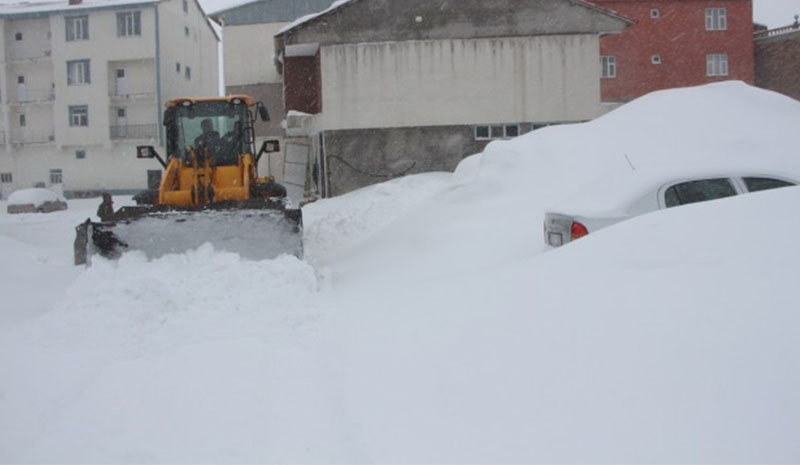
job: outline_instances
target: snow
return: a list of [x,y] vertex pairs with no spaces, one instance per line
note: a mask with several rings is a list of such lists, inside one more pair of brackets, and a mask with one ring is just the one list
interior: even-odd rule
[[27,189],[21,189],[14,192],[10,195],[7,201],[8,205],[28,205],[32,204],[35,207],[39,207],[48,202],[52,202],[65,201],[55,193],[47,189],[41,188],[29,188]]
[[335,0],[328,8],[320,12],[305,15],[297,19],[291,23],[285,26],[279,30],[278,35],[282,34],[300,25],[308,22],[319,16],[324,15],[345,5],[354,1],[355,0]]
[[[796,170],[798,161],[790,136],[772,140],[771,125],[796,120],[800,111],[790,99],[736,83],[679,90],[639,100],[591,124],[552,127],[506,142],[492,143],[485,152],[465,159],[454,174],[432,173],[401,178],[305,206],[305,260],[289,256],[255,262],[208,246],[152,260],[131,252],[115,263],[97,259],[90,269],[70,268],[72,228],[95,209],[98,201],[69,201],[70,209],[45,217],[0,215],[2,310],[0,314],[0,462],[316,462],[487,462],[797,462],[800,456],[796,433],[800,428],[800,346],[797,342],[800,219],[792,213],[800,200],[800,188],[787,188],[661,211],[633,218],[545,254],[541,235],[544,206],[609,174],[631,169],[608,140],[631,145],[650,122],[671,121],[659,143],[677,149],[695,144],[702,129],[725,129],[721,141],[736,166],[764,159]],[[665,148],[630,155],[637,168],[657,163]],[[764,139],[753,139],[746,125],[757,120]],[[685,161],[706,170],[704,151]],[[720,104],[707,106],[699,119],[696,100]]]
[[52,1],[42,1],[0,2],[0,14],[24,14],[46,12],[52,12],[68,10],[71,11],[92,8],[98,8],[102,7],[157,3],[162,0],[82,0],[80,4],[70,5],[68,0],[56,0]]

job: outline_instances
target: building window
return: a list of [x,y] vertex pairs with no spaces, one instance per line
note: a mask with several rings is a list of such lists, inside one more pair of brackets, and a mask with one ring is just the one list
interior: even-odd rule
[[76,149],[75,154],[76,159],[85,159],[86,157],[86,151],[84,150],[77,150]]
[[9,184],[13,182],[13,180],[12,173],[0,173],[0,183]]
[[650,16],[652,19],[656,19],[660,18],[660,10],[658,9],[651,9],[650,12]]
[[520,132],[519,129],[519,125],[515,124],[508,124],[504,125],[478,125],[474,127],[474,135],[476,140],[481,140],[504,139],[518,136]]
[[186,65],[184,72],[185,70],[185,79],[187,80],[191,80],[191,67],[187,66]]
[[125,107],[120,107],[118,108],[117,109],[117,117],[120,118],[126,118],[127,113]]
[[90,59],[67,61],[67,85],[82,85],[91,83],[90,74]]
[[187,26],[184,27],[185,35],[186,36],[188,37],[190,32],[188,26]]
[[117,13],[117,33],[118,37],[141,36],[141,14],[138,10],[129,12]]
[[662,59],[660,55],[658,54],[656,54],[651,56],[651,63],[655,65],[658,65],[662,63]]
[[76,41],[87,40],[89,39],[88,20],[88,16],[77,16],[75,17],[69,17],[65,18],[66,41]]
[[727,54],[721,53],[723,54],[711,54],[707,55],[707,76],[728,76],[728,58]]
[[77,105],[75,106],[69,106],[69,126],[88,126],[88,105]]
[[23,76],[18,76],[17,79],[17,83],[20,84],[24,84],[25,82],[25,77]]
[[183,10],[185,13],[188,12],[188,0],[183,0],[182,2]]
[[601,78],[615,78],[617,74],[617,65],[615,56],[601,56]]
[[15,35],[15,40],[18,41],[22,41],[23,37],[23,36],[22,32],[16,32]]
[[19,117],[19,126],[21,127],[25,127],[26,125],[26,115],[24,114],[20,114]]
[[63,178],[61,169],[51,169],[50,172],[50,184],[62,184],[62,180]]
[[179,73],[180,73],[181,69],[181,64],[178,62],[176,62],[176,72]]
[[727,30],[727,25],[726,8],[707,8],[705,11],[705,20],[706,30]]

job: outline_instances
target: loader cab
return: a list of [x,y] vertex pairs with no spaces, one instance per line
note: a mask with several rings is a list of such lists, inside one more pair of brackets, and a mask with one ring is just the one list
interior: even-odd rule
[[187,162],[193,153],[199,158],[209,157],[214,166],[236,165],[241,155],[253,152],[253,117],[248,108],[248,102],[240,99],[227,99],[198,101],[186,99],[168,106],[164,116],[167,138],[167,157],[183,157]]

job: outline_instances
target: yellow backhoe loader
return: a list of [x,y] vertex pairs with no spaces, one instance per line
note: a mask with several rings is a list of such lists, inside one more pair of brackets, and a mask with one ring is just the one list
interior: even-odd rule
[[87,220],[76,228],[75,251],[75,265],[88,264],[94,252],[113,259],[128,250],[142,250],[150,259],[169,253],[178,253],[198,247],[209,241],[217,249],[231,251],[252,259],[272,258],[283,253],[302,257],[302,210],[287,208],[286,189],[269,176],[258,176],[258,162],[262,156],[279,150],[278,141],[265,141],[256,154],[254,124],[257,114],[264,122],[269,119],[266,108],[248,95],[235,95],[226,97],[196,98],[180,98],[167,101],[163,121],[166,131],[166,160],[151,146],[137,146],[137,158],[156,159],[164,168],[157,191],[150,191],[136,197],[143,204],[112,211],[110,195],[106,197],[98,212],[102,222]]

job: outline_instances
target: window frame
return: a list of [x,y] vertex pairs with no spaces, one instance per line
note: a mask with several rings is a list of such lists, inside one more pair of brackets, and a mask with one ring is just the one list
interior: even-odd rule
[[141,20],[141,10],[130,10],[116,13],[117,38],[141,37],[142,33]]
[[1,173],[0,174],[0,184],[12,184],[13,182],[13,173],[11,172],[3,172]]
[[89,127],[88,109],[88,105],[68,105],[68,123],[69,127]]
[[651,55],[651,64],[656,65],[661,65],[663,62],[663,60],[660,54],[655,54]]
[[735,179],[729,176],[710,176],[708,177],[698,178],[673,181],[663,185],[658,191],[658,199],[659,209],[664,209],[677,207],[687,205],[694,203],[702,203],[711,200],[718,200],[719,198],[687,203],[680,203],[671,207],[667,205],[666,194],[670,189],[679,185],[707,181],[720,180],[725,179],[734,191],[734,195],[728,197],[734,197],[747,192],[742,190],[740,183]]
[[85,159],[86,157],[86,150],[82,149],[79,149],[75,150],[75,158],[78,159]]
[[724,77],[729,75],[729,61],[728,54],[723,52],[724,53],[712,53],[706,55],[706,77]]
[[[65,41],[68,42],[89,40],[89,19],[88,15],[81,15],[77,16],[69,16],[65,17]],[[77,28],[74,26],[80,24],[81,26]],[[80,34],[76,33],[77,30]]]
[[711,7],[705,9],[705,31],[723,31],[727,30],[727,9],[724,7]]
[[653,19],[659,19],[660,17],[660,11],[658,8],[654,8],[650,10],[650,18]]
[[90,59],[81,59],[79,60],[69,60],[66,62],[67,66],[67,85],[72,86],[91,85]]
[[600,55],[601,73],[601,79],[613,79],[617,77],[617,59],[616,55]]
[[63,184],[63,170],[61,169],[50,169],[49,171],[50,185],[59,184]]
[[[474,140],[479,141],[504,140],[517,137],[521,134],[520,124],[516,123],[502,123],[498,124],[489,124],[473,125],[473,134]],[[494,136],[494,128],[502,128],[502,136]],[[507,135],[511,127],[515,128],[517,134],[512,136]],[[480,129],[485,129],[487,136],[479,136],[478,133]]]
[[185,80],[190,81],[192,76],[191,75],[191,67],[189,66],[184,66],[184,76]]
[[26,114],[22,113],[20,114],[18,114],[18,123],[20,128],[26,127],[27,125],[27,121]]

